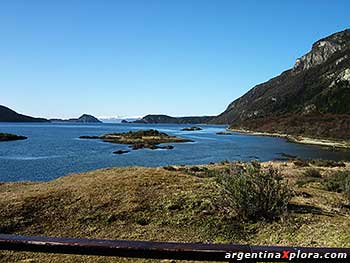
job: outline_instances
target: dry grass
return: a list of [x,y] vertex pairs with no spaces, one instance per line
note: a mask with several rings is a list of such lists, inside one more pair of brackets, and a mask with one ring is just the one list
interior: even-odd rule
[[[324,190],[317,177],[301,184],[297,182],[305,180],[305,172],[309,167],[299,167],[290,162],[262,163],[263,168],[272,165],[280,170],[294,189],[295,195],[289,205],[289,215],[281,220],[272,223],[260,222],[252,224],[242,224],[235,220],[235,214],[228,205],[215,179],[215,174],[229,168],[230,164],[224,163],[195,167],[171,167],[173,169],[133,167],[104,169],[86,173],[66,176],[53,181],[41,183],[10,183],[0,184],[0,232],[21,234],[66,237],[82,237],[116,239],[150,240],[159,241],[240,243],[265,244],[350,247],[350,210],[343,207],[346,198],[341,194]],[[160,262],[162,261],[98,257],[38,254],[28,253],[0,252],[0,262]],[[344,167],[319,167],[311,165],[313,169],[319,169],[322,179],[338,171],[350,171],[349,164]]]

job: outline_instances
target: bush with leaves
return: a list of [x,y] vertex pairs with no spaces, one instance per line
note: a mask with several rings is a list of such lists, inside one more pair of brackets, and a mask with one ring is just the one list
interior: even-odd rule
[[350,202],[350,173],[345,171],[342,171],[337,173],[331,177],[325,180],[324,185],[325,183],[326,190],[335,192],[342,193],[344,194],[349,204]]
[[346,181],[344,185],[344,193],[347,200],[348,204],[350,204],[350,176],[348,176]]
[[220,175],[218,178],[219,183],[223,186],[223,189],[232,207],[236,212],[238,218],[244,221],[251,221],[266,220],[271,221],[280,218],[287,210],[287,206],[292,196],[292,191],[281,175],[279,171],[271,167],[267,169],[263,169],[255,165],[241,166],[235,165],[231,167],[230,172],[226,172]]
[[304,176],[307,177],[320,178],[322,177],[320,171],[318,169],[312,168],[307,169],[304,173]]

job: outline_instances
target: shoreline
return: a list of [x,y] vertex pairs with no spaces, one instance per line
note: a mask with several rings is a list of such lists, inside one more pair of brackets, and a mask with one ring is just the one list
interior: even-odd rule
[[[48,180],[40,181],[31,180],[9,181],[0,181],[0,186],[11,185],[23,186],[38,185],[56,182],[58,182],[67,178],[72,178],[78,176],[82,176],[90,174],[102,174],[109,171],[114,170],[118,170],[126,172],[131,172],[135,170],[154,170],[158,171],[160,170],[164,170],[168,172],[182,172],[186,171],[195,173],[201,171],[211,168],[215,169],[224,167],[231,164],[237,163],[244,164],[248,164],[252,163],[252,160],[247,160],[243,161],[239,160],[230,161],[226,160],[221,160],[223,161],[204,163],[206,164],[188,164],[184,165],[178,164],[172,164],[156,166],[114,166],[99,168],[91,170],[85,171],[68,173],[64,175],[54,178]],[[312,159],[304,161],[310,165],[298,167],[300,168],[311,167],[311,168],[315,166],[320,168],[321,167],[325,169],[329,168],[342,167],[350,168],[350,161],[339,161],[316,159]],[[286,167],[291,164],[296,160],[292,158],[287,160],[276,160],[278,159],[263,161],[256,161],[263,167],[271,166],[278,167],[282,166]],[[313,165],[312,162],[314,161],[318,161],[321,163],[326,163],[330,161],[336,164],[342,163],[345,166],[341,166]],[[295,165],[298,169],[297,165]]]
[[335,149],[350,149],[350,141],[340,140],[339,141],[335,140],[324,139],[314,138],[302,136],[297,136],[286,134],[281,133],[277,133],[261,132],[243,129],[241,129],[227,128],[228,131],[235,132],[252,135],[255,136],[263,136],[278,137],[286,139],[289,142],[308,145],[314,145],[328,147]]

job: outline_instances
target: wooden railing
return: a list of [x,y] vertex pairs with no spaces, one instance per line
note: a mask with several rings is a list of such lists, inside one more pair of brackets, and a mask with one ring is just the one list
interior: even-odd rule
[[320,259],[308,259],[304,262],[316,261],[314,262],[330,262],[330,259],[325,258],[326,253],[341,253],[344,258],[332,259],[335,262],[349,262],[350,256],[350,248],[325,248],[303,247],[262,246],[243,245],[235,244],[214,244],[192,243],[155,242],[145,241],[108,240],[98,239],[55,238],[49,237],[38,237],[0,234],[0,250],[28,251],[33,252],[55,253],[68,254],[89,255],[112,256],[136,258],[164,259],[183,260],[213,261],[232,262],[236,261],[245,262],[268,261],[268,262],[279,261],[291,262],[303,260],[291,260],[287,258],[262,260],[263,259],[227,259],[227,254],[240,253],[272,253],[284,255],[301,252],[304,253],[319,253]]

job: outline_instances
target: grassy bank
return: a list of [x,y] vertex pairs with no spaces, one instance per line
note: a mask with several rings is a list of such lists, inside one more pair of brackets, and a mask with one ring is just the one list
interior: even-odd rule
[[[53,181],[39,183],[25,182],[0,184],[0,232],[33,235],[68,237],[78,237],[164,241],[229,243],[241,243],[279,245],[350,247],[350,210],[346,203],[346,197],[335,188],[328,187],[339,172],[350,173],[350,164],[344,164],[317,162],[310,163],[300,162],[271,162],[262,164],[262,170],[271,166],[279,171],[293,191],[293,196],[288,205],[288,213],[273,221],[260,220],[248,222],[240,220],[236,212],[229,203],[217,178],[223,174],[232,171],[232,163],[225,163],[191,167],[182,166],[178,167],[152,168],[137,167],[104,169],[86,173],[69,175]],[[0,262],[131,262],[130,259],[63,255],[55,255],[26,253],[0,252]],[[145,260],[139,259],[132,262],[159,262],[154,260]],[[244,169],[247,164],[238,164]]]

